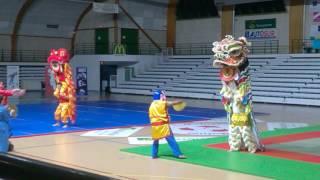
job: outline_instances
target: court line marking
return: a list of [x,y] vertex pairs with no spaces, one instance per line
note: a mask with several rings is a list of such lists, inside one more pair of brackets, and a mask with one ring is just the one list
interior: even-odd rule
[[[127,137],[105,137],[103,138],[95,137],[81,136],[77,134],[74,133],[77,133],[78,132],[67,134],[65,134],[72,137],[83,138],[81,139],[87,139],[85,140],[71,142],[59,143],[51,143],[42,145],[28,146],[23,147],[19,148],[16,148],[17,150],[22,149],[38,148],[51,146],[60,145],[81,144],[80,143],[94,142],[94,141],[106,143],[112,143],[128,145],[132,147],[137,147],[140,145],[136,145],[125,143],[126,142],[115,141],[118,140],[127,139]],[[57,134],[52,134],[52,136],[55,136]]]
[[[146,111],[132,110],[125,109],[119,108],[103,107],[96,106],[80,105],[76,105],[78,106],[93,107],[93,108],[102,109],[106,109],[115,110],[122,111],[137,112],[148,114],[147,109]],[[171,113],[170,115],[173,116],[173,115],[176,116],[186,117],[197,118],[211,118],[213,117],[203,116],[197,116],[183,115]]]
[[[81,132],[92,131],[98,130],[113,129],[123,128],[138,127],[146,127],[151,125],[149,124],[143,124],[139,125],[129,125],[121,126],[105,127],[89,129],[79,128],[79,130],[69,131],[58,132],[54,132],[38,134],[26,135],[14,137],[10,137],[14,139],[17,138],[24,138],[37,136],[52,135],[65,134]],[[171,122],[171,124],[175,124],[191,122],[198,121],[202,121],[211,120],[209,119],[194,119],[192,120],[183,120],[176,122]]]

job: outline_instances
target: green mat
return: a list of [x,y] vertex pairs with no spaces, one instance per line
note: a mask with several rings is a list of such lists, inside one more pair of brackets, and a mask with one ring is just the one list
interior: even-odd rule
[[[160,145],[159,152],[160,158],[166,159],[209,167],[216,168],[238,172],[260,176],[279,179],[288,179],[292,180],[295,179],[299,180],[306,179],[320,179],[320,164],[297,161],[253,154],[242,152],[232,152],[232,153],[222,149],[208,148],[207,145],[211,144],[227,142],[227,137],[214,138],[188,141],[184,142],[178,142],[182,151],[188,158],[186,159],[178,159],[173,157],[172,153],[167,144]],[[279,129],[279,130],[263,132],[261,135],[262,138],[268,137],[285,135],[297,133],[316,131],[320,131],[320,125],[308,127],[291,129]],[[121,149],[121,151],[143,155],[150,156],[151,152],[151,146],[140,146],[140,147]]]

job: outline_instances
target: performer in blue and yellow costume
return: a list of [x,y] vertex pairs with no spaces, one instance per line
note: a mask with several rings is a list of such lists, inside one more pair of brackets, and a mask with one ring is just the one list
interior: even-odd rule
[[15,117],[17,112],[15,111],[17,110],[15,106],[9,104],[8,101],[8,96],[21,96],[25,94],[25,90],[23,89],[15,89],[9,90],[5,89],[3,82],[0,82],[0,96],[2,100],[1,99],[0,108],[0,152],[5,152],[12,151],[14,147],[12,143],[9,140],[9,139],[11,135],[11,129],[9,123],[10,116]]
[[[0,106],[0,152],[8,152],[10,149],[13,149],[13,145],[9,142],[9,138],[11,135],[11,129],[9,125],[9,114],[6,107],[4,106]],[[11,148],[10,147],[11,145]]]
[[153,141],[152,152],[152,158],[157,158],[158,156],[159,142],[160,139],[165,138],[173,152],[174,156],[181,159],[186,158],[182,153],[177,143],[171,130],[169,125],[170,121],[170,118],[168,112],[168,107],[173,105],[182,103],[182,101],[167,101],[165,94],[162,90],[157,90],[153,92],[153,101],[150,106],[149,109],[149,115],[151,126],[151,132]]

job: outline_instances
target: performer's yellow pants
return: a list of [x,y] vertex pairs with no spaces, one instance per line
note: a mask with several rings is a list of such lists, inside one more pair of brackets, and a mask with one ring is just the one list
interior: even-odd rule
[[66,102],[64,103],[59,103],[59,104],[55,112],[55,117],[56,121],[61,121],[63,123],[68,123],[68,119],[71,115],[72,111],[71,113],[71,108],[70,103]]

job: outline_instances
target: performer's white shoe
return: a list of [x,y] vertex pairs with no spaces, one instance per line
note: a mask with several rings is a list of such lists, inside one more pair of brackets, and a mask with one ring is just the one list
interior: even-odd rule
[[56,123],[52,125],[52,126],[56,127],[61,125],[60,124],[59,122]]

